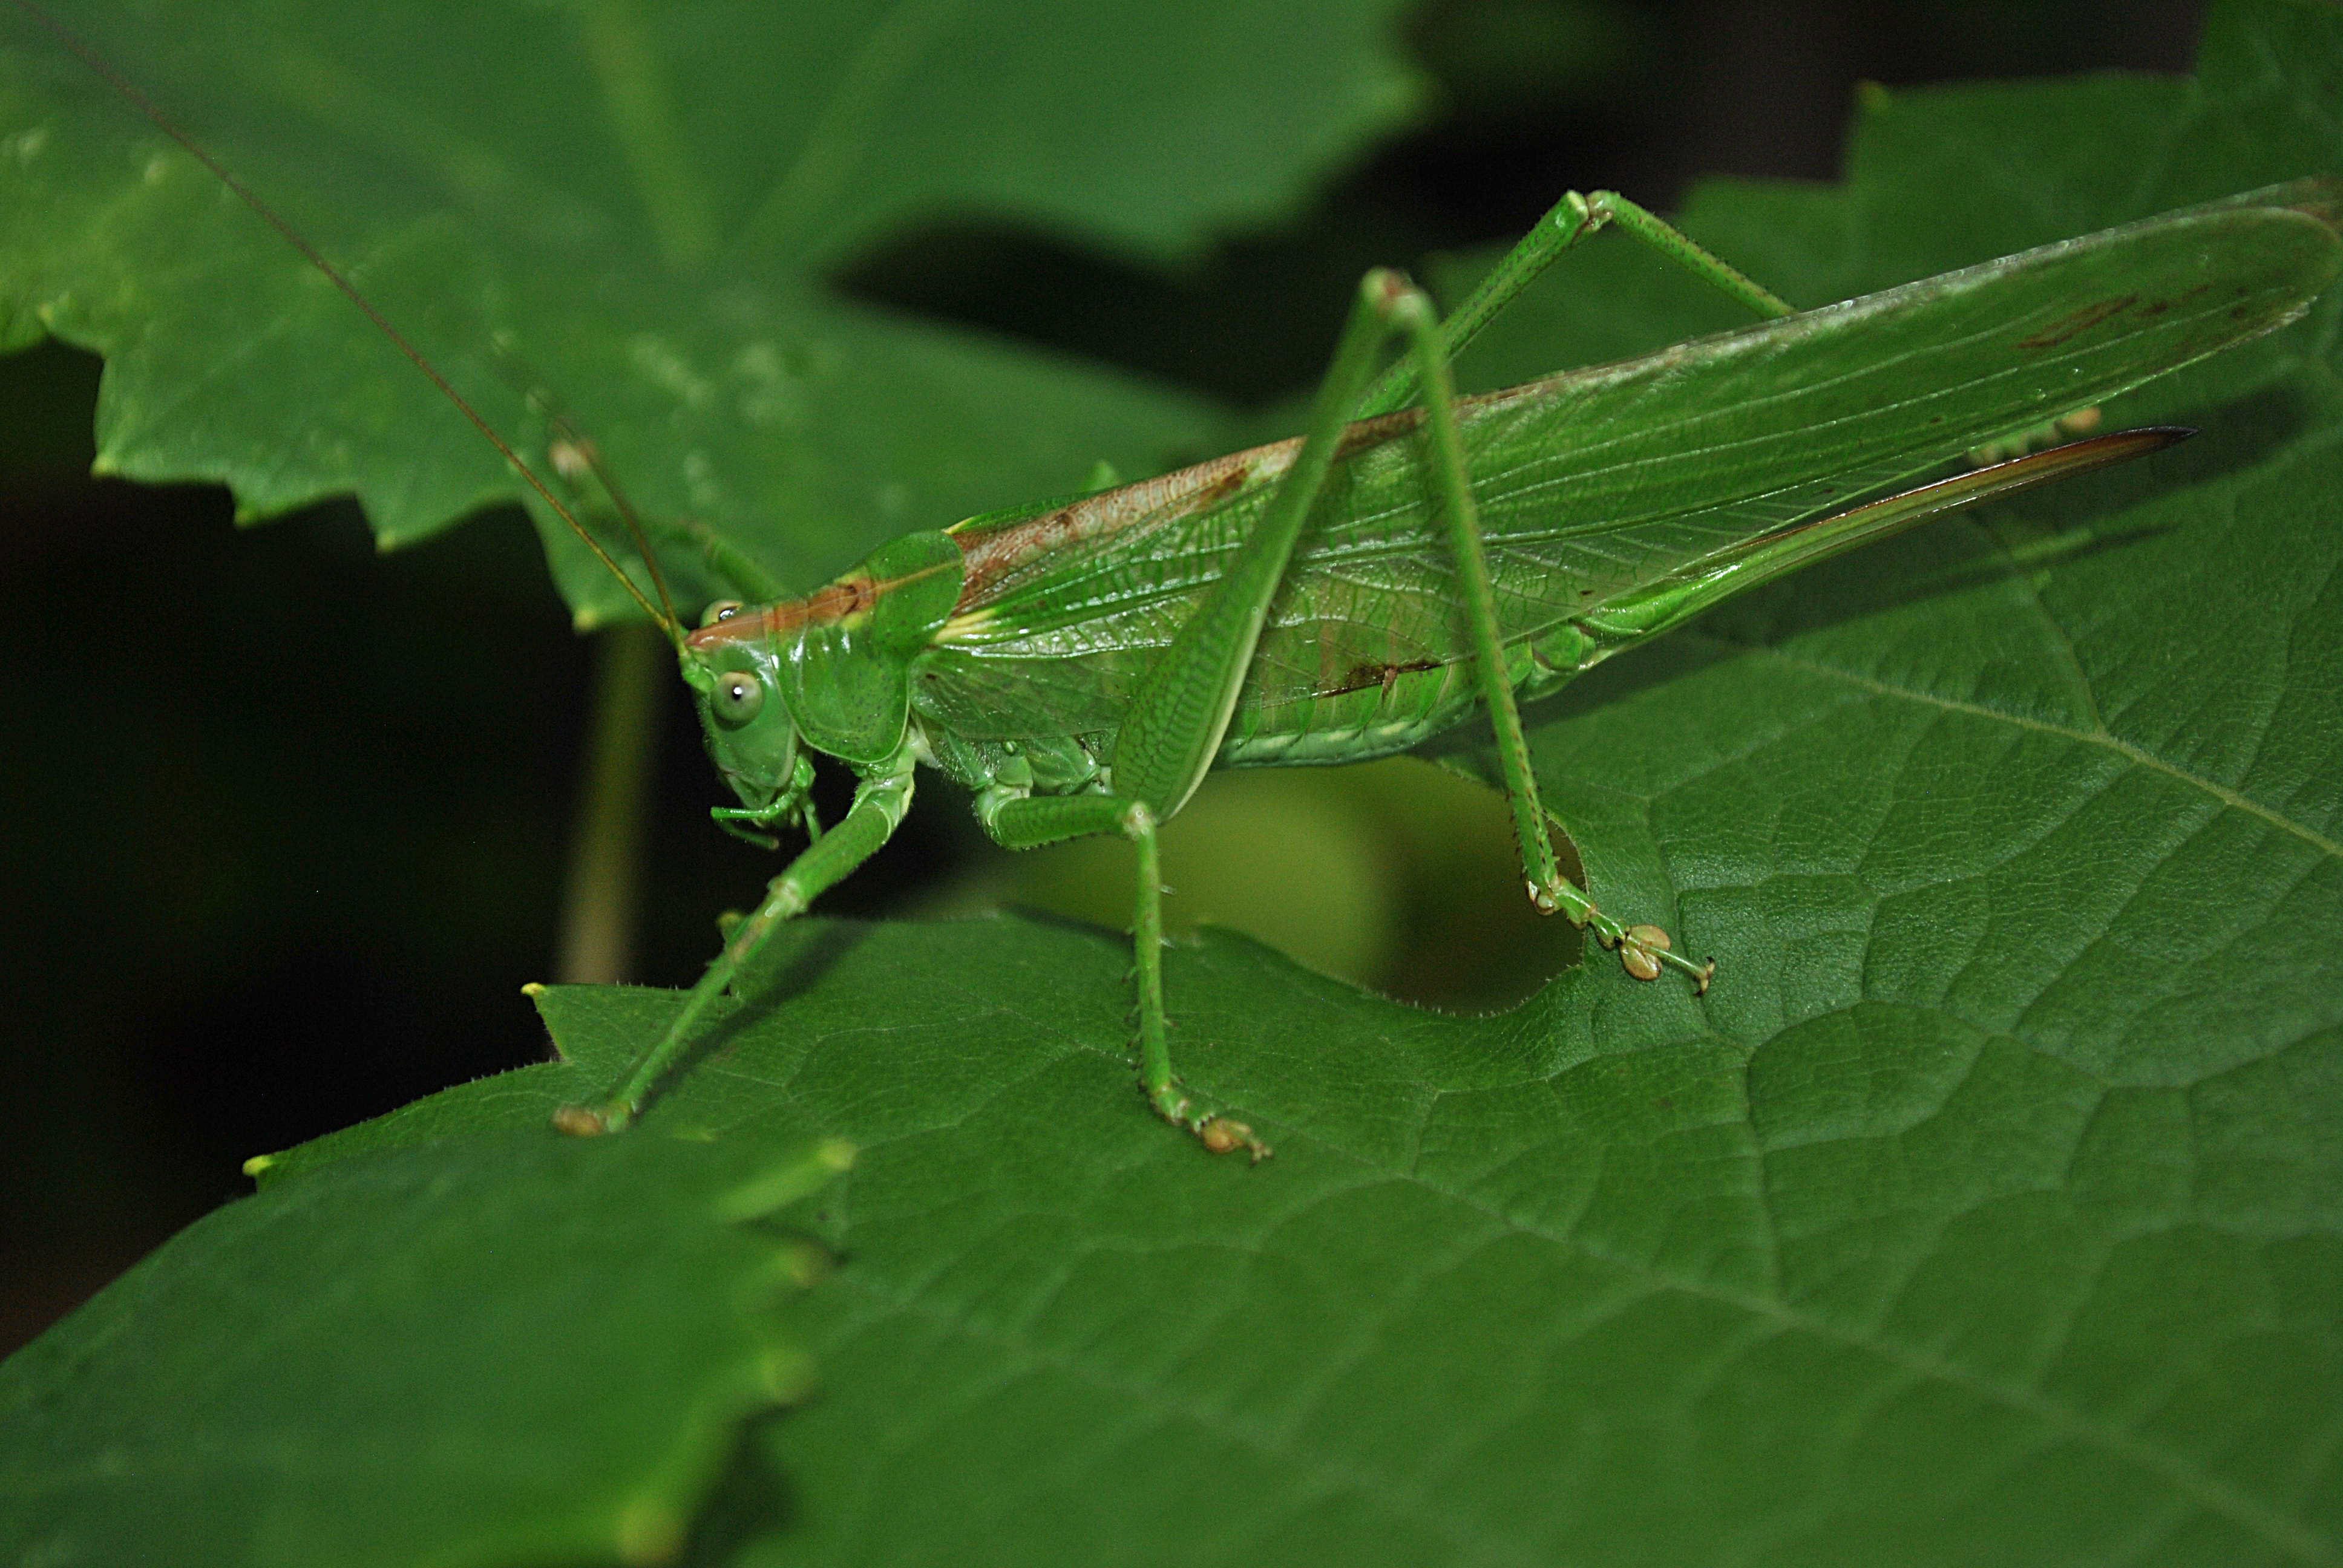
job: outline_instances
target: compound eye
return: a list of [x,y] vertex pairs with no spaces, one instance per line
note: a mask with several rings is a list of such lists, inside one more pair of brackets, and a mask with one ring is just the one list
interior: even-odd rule
[[719,600],[709,605],[704,611],[699,624],[703,628],[733,618],[745,608],[740,600]]
[[735,671],[719,674],[710,695],[710,706],[717,719],[729,727],[739,728],[753,720],[761,709],[766,695],[764,685],[750,673]]

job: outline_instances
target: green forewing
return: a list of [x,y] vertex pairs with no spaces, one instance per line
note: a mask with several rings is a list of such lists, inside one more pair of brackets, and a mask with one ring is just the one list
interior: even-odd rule
[[[2094,403],[2294,318],[2338,269],[2338,186],[2314,178],[2173,213],[1783,319],[1467,401],[1461,419],[1505,635],[1527,668],[1529,638],[1663,579],[1683,580],[1754,537],[1844,508],[1853,498],[1939,467],[1982,442]],[[972,585],[940,647],[922,660],[920,699],[961,734],[999,737],[1111,728],[1153,650],[1166,644],[1256,519],[1294,450],[1290,441],[1090,498],[1037,518],[967,525]],[[1410,413],[1356,426],[1265,630],[1231,738],[1234,755],[1359,721],[1396,681],[1430,682],[1419,710],[1443,723],[1471,699],[1457,667],[1467,652]]]

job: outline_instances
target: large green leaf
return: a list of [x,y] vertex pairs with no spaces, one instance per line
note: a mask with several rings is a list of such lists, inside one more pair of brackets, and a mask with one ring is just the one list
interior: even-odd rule
[[[1388,52],[1394,0],[1307,0],[1269,29],[1230,0],[1103,6],[1086,0],[669,5],[203,3],[57,6],[107,60],[328,254],[541,467],[548,434],[520,396],[538,385],[563,397],[649,515],[704,524],[802,587],[890,535],[1079,485],[1097,458],[1147,470],[1219,429],[1201,404],[1094,367],[850,305],[824,287],[830,271],[908,221],[980,215],[1150,256],[1179,258],[1219,227],[1272,217],[1362,139],[1409,112],[1415,89]],[[421,538],[487,502],[525,493],[488,445],[275,234],[29,19],[8,11],[0,43],[0,348],[50,334],[108,357],[99,421],[100,467],[140,479],[221,478],[253,518],[352,490],[387,543]],[[582,612],[624,606],[589,557],[540,515],[565,592]]]
[[670,1554],[730,1454],[740,1418],[804,1391],[809,1367],[775,1315],[817,1257],[804,1243],[747,1224],[820,1188],[845,1161],[840,1146],[779,1154],[736,1140],[719,1149],[659,1139],[583,1146],[537,1127],[523,1133],[358,1158],[217,1211],[173,1241],[0,1370],[0,1558],[55,1568],[150,1563],[381,1565],[659,1558]]
[[[1192,1082],[1246,1111],[1279,1147],[1265,1166],[1211,1160],[1148,1116],[1125,1066],[1128,950],[1108,934],[1010,918],[927,927],[806,923],[759,967],[702,1060],[629,1138],[689,1133],[754,1150],[836,1134],[865,1151],[830,1215],[843,1264],[804,1304],[822,1397],[761,1426],[739,1473],[782,1473],[785,1493],[735,1487],[707,1554],[739,1562],[1931,1563],[2334,1563],[2343,1559],[2343,508],[2333,299],[2303,326],[2170,381],[2121,412],[2203,424],[2188,447],[1807,573],[1583,684],[1538,720],[1539,768],[1606,908],[1668,924],[1722,967],[1704,1000],[1593,965],[1500,1018],[1453,1020],[1374,1000],[1224,936],[1169,955],[1175,1054]],[[1694,226],[1793,298],[1810,301],[2343,161],[2332,115],[2343,20],[2331,7],[2260,2],[2217,6],[2196,85],[2129,80],[1910,94],[1869,105],[1844,192],[1714,186],[1691,204]],[[667,992],[562,990],[543,1004],[568,1061],[463,1088],[285,1158],[269,1189],[287,1196],[398,1153],[449,1159],[473,1137],[518,1138],[615,1068],[673,1013]],[[1578,256],[1477,364],[1483,380],[1642,347],[1725,320],[1623,245]]]

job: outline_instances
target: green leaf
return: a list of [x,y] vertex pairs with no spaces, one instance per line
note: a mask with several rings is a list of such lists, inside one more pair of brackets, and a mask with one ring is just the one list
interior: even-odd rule
[[806,1281],[815,1256],[804,1244],[744,1223],[821,1187],[846,1161],[842,1144],[786,1153],[740,1139],[716,1149],[653,1138],[581,1145],[539,1125],[521,1133],[357,1158],[217,1211],[175,1239],[0,1370],[0,1557],[52,1565],[175,1562],[303,1565],[657,1558],[669,1554],[730,1453],[740,1418],[803,1392],[809,1367],[774,1311]]
[[[809,1125],[850,1127],[865,1150],[832,1214],[848,1262],[809,1302],[825,1395],[764,1432],[794,1503],[749,1561],[1190,1561],[1242,1551],[1268,1562],[1718,1561],[1748,1543],[1767,1562],[2099,1561],[2151,1542],[2156,1562],[2318,1562],[2333,1553],[2322,1446],[2336,1392],[2334,1072],[2314,1040],[2188,1086],[2115,1091],[2013,1035],[1864,1000],[1749,1040],[1719,1030],[1683,991],[1580,970],[1503,1018],[1454,1020],[1376,1000],[1224,935],[1172,954],[1168,979],[1186,1076],[1265,1122],[1279,1150],[1265,1166],[1207,1159],[1147,1113],[1126,1065],[1128,949],[1109,935],[1003,917],[937,926],[805,924],[769,961],[704,1060],[642,1129],[764,1144]],[[296,1155],[291,1172],[402,1142],[524,1125],[610,1075],[676,1007],[669,993],[562,988],[541,1001],[569,1062],[463,1088]]]
[[[804,1303],[825,1396],[759,1427],[742,1468],[786,1476],[787,1508],[735,1494],[719,1555],[739,1562],[2312,1563],[2343,1561],[2343,538],[2333,298],[2300,327],[2171,379],[2116,412],[2203,425],[2187,447],[1816,568],[1587,679],[1538,718],[1539,770],[1608,910],[1667,924],[1721,969],[1705,999],[1594,963],[1499,1018],[1452,1019],[1376,1000],[1222,935],[1168,955],[1174,1056],[1190,1081],[1261,1125],[1279,1153],[1260,1168],[1211,1159],[1149,1117],[1127,1067],[1128,947],[1110,934],[1012,918],[922,927],[805,923],[758,968],[702,1060],[628,1137],[692,1133],[759,1148],[830,1133],[865,1151],[830,1218],[845,1264]],[[1791,298],[1809,302],[2343,161],[2331,114],[2343,17],[2323,5],[2217,5],[2196,84],[2127,79],[1896,95],[1869,107],[1845,191],[1716,186],[1693,203],[1692,226]],[[462,1088],[284,1159],[287,1195],[414,1144],[419,1156],[530,1128],[656,1036],[677,1000],[658,991],[557,990],[542,1001],[567,1061]],[[1484,381],[1722,326],[1624,245],[1583,252],[1479,362]]]
[[[550,436],[522,394],[542,387],[559,397],[650,518],[702,524],[800,588],[897,532],[1074,487],[1100,457],[1142,474],[1219,435],[1219,417],[1198,402],[1094,367],[850,304],[825,286],[832,272],[907,223],[976,214],[1150,257],[1180,260],[1219,228],[1272,218],[1365,137],[1411,113],[1417,89],[1389,55],[1394,0],[1308,0],[1267,31],[1223,0],[1107,7],[1075,0],[667,6],[647,15],[618,0],[552,9],[517,3],[399,6],[206,3],[57,7],[109,63],[320,246],[540,469]],[[387,544],[422,538],[480,506],[526,494],[492,447],[277,236],[31,21],[11,13],[0,55],[0,348],[52,335],[108,357],[97,439],[101,469],[143,479],[223,479],[250,518],[355,491]],[[539,520],[566,595],[583,615],[623,613],[623,594],[540,508]]]

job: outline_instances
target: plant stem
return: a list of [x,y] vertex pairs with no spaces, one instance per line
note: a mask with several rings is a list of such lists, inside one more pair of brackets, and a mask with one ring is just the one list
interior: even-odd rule
[[556,983],[616,983],[628,977],[642,870],[646,795],[657,750],[671,651],[655,627],[628,623],[607,629],[598,637],[591,718],[584,784],[574,821],[554,970]]

